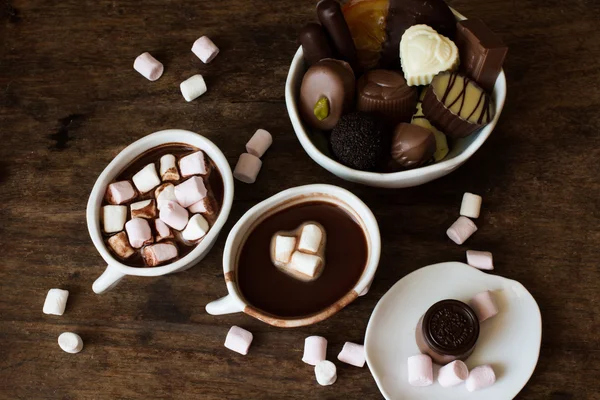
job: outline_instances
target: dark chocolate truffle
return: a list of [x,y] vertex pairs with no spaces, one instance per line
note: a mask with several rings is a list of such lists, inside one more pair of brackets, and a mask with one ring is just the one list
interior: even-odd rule
[[429,130],[420,126],[407,123],[399,123],[395,129],[392,139],[391,152],[393,169],[398,169],[403,168],[407,169],[417,167],[430,160],[431,160],[436,149],[436,142],[434,134]]
[[360,170],[369,171],[375,170],[386,162],[389,157],[389,139],[380,121],[374,116],[367,113],[358,112],[344,115],[340,120],[331,133],[330,142],[331,148],[334,155],[341,163],[351,168]]

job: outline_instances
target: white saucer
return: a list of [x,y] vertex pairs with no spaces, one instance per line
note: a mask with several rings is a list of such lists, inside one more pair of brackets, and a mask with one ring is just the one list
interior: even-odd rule
[[[541,342],[541,315],[537,303],[528,291],[518,282],[482,272],[465,264],[454,262],[449,262],[424,267],[406,276],[395,284],[379,301],[372,314],[366,331],[365,346],[367,363],[383,396],[389,400],[445,399],[494,400],[505,400],[514,398],[525,385],[533,373],[538,360]],[[415,340],[415,329],[420,316],[437,301],[445,299],[456,299],[466,302],[474,295],[485,290],[492,290],[499,308],[499,314],[481,324],[480,336],[475,350],[466,362],[469,369],[482,364],[491,364],[496,372],[497,380],[493,386],[469,394],[464,384],[451,388],[442,388],[437,382],[427,387],[413,387],[408,384],[407,373],[407,357],[419,353]],[[437,366],[433,378],[437,380]]]

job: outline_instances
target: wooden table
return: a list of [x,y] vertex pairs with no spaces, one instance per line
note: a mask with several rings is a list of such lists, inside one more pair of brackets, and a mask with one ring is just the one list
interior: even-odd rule
[[[450,4],[466,15],[483,17],[511,48],[505,67],[508,81],[508,101],[494,134],[468,163],[449,176],[421,187],[402,190],[381,190],[350,184],[327,173],[306,156],[294,134],[284,104],[284,83],[296,46],[296,30],[314,18],[313,1],[220,0],[216,1],[79,1],[7,0],[0,4],[0,281],[0,397],[4,399],[104,399],[129,398],[252,399],[324,398],[369,399],[381,397],[368,370],[340,364],[338,384],[323,389],[315,384],[312,369],[300,361],[305,336],[319,334],[329,338],[329,357],[334,359],[345,341],[362,342],[370,314],[380,297],[401,277],[427,264],[464,259],[465,247],[449,242],[444,232],[456,217],[463,192],[480,193],[485,201],[479,230],[467,246],[495,252],[496,273],[522,282],[539,302],[543,317],[543,343],[538,367],[519,399],[600,399],[600,248],[600,111],[600,38],[598,27],[600,3],[588,0],[558,1],[455,0]],[[259,127],[274,133],[274,144],[265,157],[261,175],[254,186],[238,183],[231,216],[212,253],[199,265],[184,273],[158,278],[128,278],[105,296],[94,295],[90,285],[105,267],[86,231],[85,210],[88,194],[101,170],[124,146],[152,132],[174,127],[195,131],[212,139],[234,165],[248,138]],[[220,259],[228,230],[252,205],[288,187],[312,183],[329,183],[348,188],[365,200],[379,219],[384,246],[380,267],[370,293],[327,321],[291,331],[273,328],[242,314],[214,317],[205,312],[204,305],[226,293]],[[165,75],[154,83],[146,81],[131,68],[134,58],[143,51],[149,51],[165,64]],[[222,347],[230,325],[240,325],[255,333],[250,355],[243,357]],[[43,315],[42,306],[47,290],[56,286],[71,291],[66,313],[61,317]],[[195,102],[185,103],[179,91],[179,82],[196,73],[204,74],[210,91]],[[215,62],[205,66],[189,51],[194,40],[205,33],[222,48]],[[76,331],[85,339],[85,350],[76,356],[61,352],[56,342],[62,331]]]

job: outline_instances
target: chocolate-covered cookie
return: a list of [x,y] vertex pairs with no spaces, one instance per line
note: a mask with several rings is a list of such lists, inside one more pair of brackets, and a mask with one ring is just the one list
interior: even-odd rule
[[436,140],[434,134],[429,130],[417,125],[406,123],[400,123],[395,129],[393,134],[391,147],[392,167],[393,170],[414,168],[419,166],[432,159],[434,153],[436,149]]

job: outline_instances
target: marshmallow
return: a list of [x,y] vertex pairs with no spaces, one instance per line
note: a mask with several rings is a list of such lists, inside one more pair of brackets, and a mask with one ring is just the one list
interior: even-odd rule
[[206,197],[207,191],[203,179],[194,175],[193,177],[174,187],[174,193],[178,203],[185,208],[190,206]]
[[438,375],[438,383],[443,387],[452,387],[457,385],[465,381],[469,374],[468,368],[464,362],[459,360],[456,360],[440,368]]
[[292,256],[288,266],[296,271],[311,278],[316,276],[322,268],[323,264],[322,258],[316,255],[308,254],[296,251],[292,254]]
[[126,233],[122,231],[112,236],[108,239],[108,243],[111,249],[120,257],[124,259],[128,258],[134,254],[135,250],[130,246]]
[[331,385],[336,382],[337,379],[336,368],[335,364],[330,361],[324,360],[315,365],[315,374],[317,382],[322,386],[326,386]]
[[302,359],[302,361],[310,365],[317,365],[321,361],[325,360],[326,358],[327,341],[324,337],[318,336],[310,336],[305,339],[304,352]]
[[207,215],[213,215],[216,211],[216,207],[214,202],[211,197],[208,195],[198,202],[195,203],[188,207],[188,211],[191,213],[201,213]]
[[83,342],[82,338],[78,335],[74,333],[70,332],[63,332],[58,338],[58,343],[61,349],[66,352],[74,354],[80,352],[83,348]]
[[152,232],[148,223],[146,219],[138,218],[134,218],[129,221],[125,224],[125,228],[128,236],[130,245],[134,248],[140,248],[145,245],[153,242]]
[[362,368],[365,363],[365,357],[364,346],[350,342],[346,342],[343,347],[342,351],[338,355],[338,360],[351,365]]
[[493,317],[498,314],[498,308],[492,295],[491,291],[485,291],[475,295],[471,300],[469,304],[476,314],[478,318],[480,323],[488,319]]
[[493,261],[493,257],[491,252],[470,250],[467,250],[466,254],[467,260],[467,264],[473,267],[484,270],[494,270]]
[[131,214],[131,218],[142,218],[151,219],[156,217],[156,203],[154,199],[146,200],[130,204]]
[[191,50],[203,63],[208,64],[217,56],[219,52],[219,48],[206,36],[202,36],[194,42],[193,46]]
[[289,263],[293,252],[295,251],[296,243],[297,240],[296,237],[291,237],[280,235],[276,235],[274,247],[275,253],[274,257],[275,261],[285,264]]
[[469,375],[466,381],[466,389],[470,392],[486,388],[493,385],[496,381],[496,377],[493,368],[489,365],[485,365],[476,367],[470,371]]
[[246,147],[247,153],[255,156],[259,158],[262,157],[267,150],[271,145],[273,141],[271,134],[267,131],[263,129],[258,129],[249,141],[247,142]]
[[197,74],[180,83],[180,89],[183,96],[186,101],[190,102],[204,94],[207,90],[206,84],[202,75]]
[[174,244],[170,243],[160,243],[158,244],[150,245],[143,248],[142,255],[145,261],[148,266],[153,267],[175,258],[178,256],[178,249]]
[[160,164],[159,171],[162,181],[176,181],[180,179],[180,175],[177,169],[175,156],[171,154],[165,154],[160,159]]
[[63,315],[65,310],[67,301],[69,294],[68,290],[56,289],[50,289],[47,294],[43,307],[43,313],[47,314],[58,315]]
[[153,163],[147,165],[141,170],[134,175],[132,179],[137,189],[142,193],[146,193],[150,191],[161,183],[160,179],[157,174],[155,166]]
[[164,66],[149,53],[145,52],[140,55],[135,59],[133,67],[138,72],[147,79],[151,81],[155,81],[160,78],[164,70]]
[[479,217],[482,202],[482,198],[481,196],[466,192],[463,196],[460,211],[460,215],[467,217],[473,218],[475,219]]
[[204,217],[200,214],[194,214],[190,219],[186,227],[182,232],[182,238],[188,241],[193,241],[198,240],[204,237],[208,232],[210,228],[209,224]]
[[136,192],[132,185],[129,181],[122,181],[118,182],[115,182],[108,185],[106,197],[108,202],[112,204],[121,204],[133,199],[136,197]]
[[318,253],[323,243],[323,232],[319,226],[314,224],[306,224],[302,229],[298,246],[298,250],[308,253],[314,254]]
[[225,342],[225,347],[231,350],[239,353],[243,355],[246,355],[253,339],[252,333],[242,328],[236,326],[232,326],[227,335]]
[[103,207],[103,221],[104,231],[107,233],[113,233],[118,232],[122,230],[127,218],[127,207],[119,205],[108,205]]
[[464,243],[476,230],[477,232],[477,227],[472,221],[465,217],[461,216],[456,220],[450,228],[446,232],[449,238],[457,244],[460,245]]
[[408,358],[407,362],[408,366],[408,381],[410,385],[419,387],[428,386],[433,383],[433,368],[431,356],[420,354]]
[[204,154],[201,150],[181,158],[179,162],[179,167],[181,172],[181,176],[185,178],[194,175],[206,175],[208,171],[208,167],[206,159]]
[[186,209],[182,207],[177,203],[172,201],[168,201],[160,210],[160,219],[166,224],[172,228],[180,231],[184,229],[188,222],[188,213]]
[[157,209],[159,210],[169,201],[177,202],[177,199],[175,195],[175,187],[172,183],[163,184],[156,188],[155,192],[155,196],[157,205]]
[[262,161],[257,157],[251,154],[244,153],[240,155],[240,156],[233,173],[233,176],[240,181],[245,183],[250,184],[255,182],[258,174],[262,166]]
[[155,230],[157,234],[156,238],[156,242],[157,242],[174,237],[172,233],[170,228],[161,220],[159,219],[155,219]]

